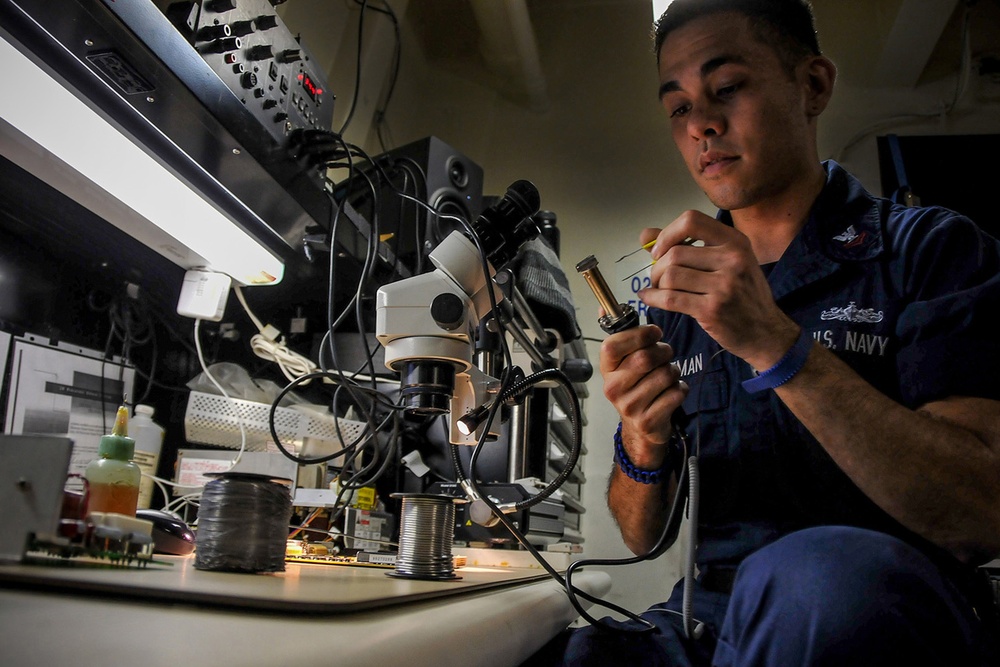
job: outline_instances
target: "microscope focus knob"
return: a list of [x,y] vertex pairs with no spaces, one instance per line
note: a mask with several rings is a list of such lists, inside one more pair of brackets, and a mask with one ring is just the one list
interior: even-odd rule
[[464,324],[466,317],[466,308],[464,300],[455,294],[446,292],[438,295],[434,298],[430,306],[431,318],[443,329],[450,331],[456,330]]

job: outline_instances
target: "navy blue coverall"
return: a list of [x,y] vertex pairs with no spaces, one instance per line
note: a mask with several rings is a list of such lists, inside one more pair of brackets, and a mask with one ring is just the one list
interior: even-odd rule
[[[566,631],[526,664],[607,665],[965,665],[998,664],[995,611],[979,573],[901,526],[861,493],[771,389],[751,395],[739,384],[755,373],[747,363],[723,350],[688,316],[652,309],[649,319],[661,328],[691,389],[683,405],[685,427],[699,455],[701,480],[694,618],[706,625],[705,637],[697,641],[686,639],[676,611],[680,611],[681,583],[667,601],[643,614],[661,629],[657,634],[636,636],[591,628]],[[951,395],[1000,399],[1000,356],[994,317],[1000,310],[1000,244],[964,216],[939,208],[907,208],[871,194],[835,162],[824,162],[828,180],[804,227],[776,264],[764,267],[775,299],[781,309],[882,393],[910,408]],[[719,220],[732,225],[728,212],[719,212]]]

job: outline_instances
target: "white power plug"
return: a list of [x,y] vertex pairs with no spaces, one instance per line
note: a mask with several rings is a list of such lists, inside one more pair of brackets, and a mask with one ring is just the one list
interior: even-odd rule
[[220,321],[224,314],[232,281],[230,277],[224,274],[201,270],[188,270],[185,275],[177,307],[178,314],[192,318],[213,321]]

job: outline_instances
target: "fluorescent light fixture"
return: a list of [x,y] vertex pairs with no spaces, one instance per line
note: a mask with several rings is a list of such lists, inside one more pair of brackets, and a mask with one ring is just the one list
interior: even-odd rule
[[653,20],[654,22],[659,19],[663,12],[665,11],[672,0],[652,0],[652,8]]
[[[279,283],[285,271],[283,261],[258,242],[217,205],[207,199],[95,109],[86,103],[0,35],[0,60],[5,76],[5,89],[19,92],[0,95],[0,153],[185,269],[202,268],[228,275],[242,285],[262,285]],[[259,220],[255,213],[244,207],[247,216]]]

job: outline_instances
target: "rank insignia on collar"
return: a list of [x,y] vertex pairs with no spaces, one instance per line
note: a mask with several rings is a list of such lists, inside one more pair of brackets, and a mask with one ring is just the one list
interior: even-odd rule
[[868,233],[863,231],[858,233],[853,225],[851,225],[842,233],[833,237],[833,240],[842,242],[845,248],[850,248],[860,245],[865,239]]

